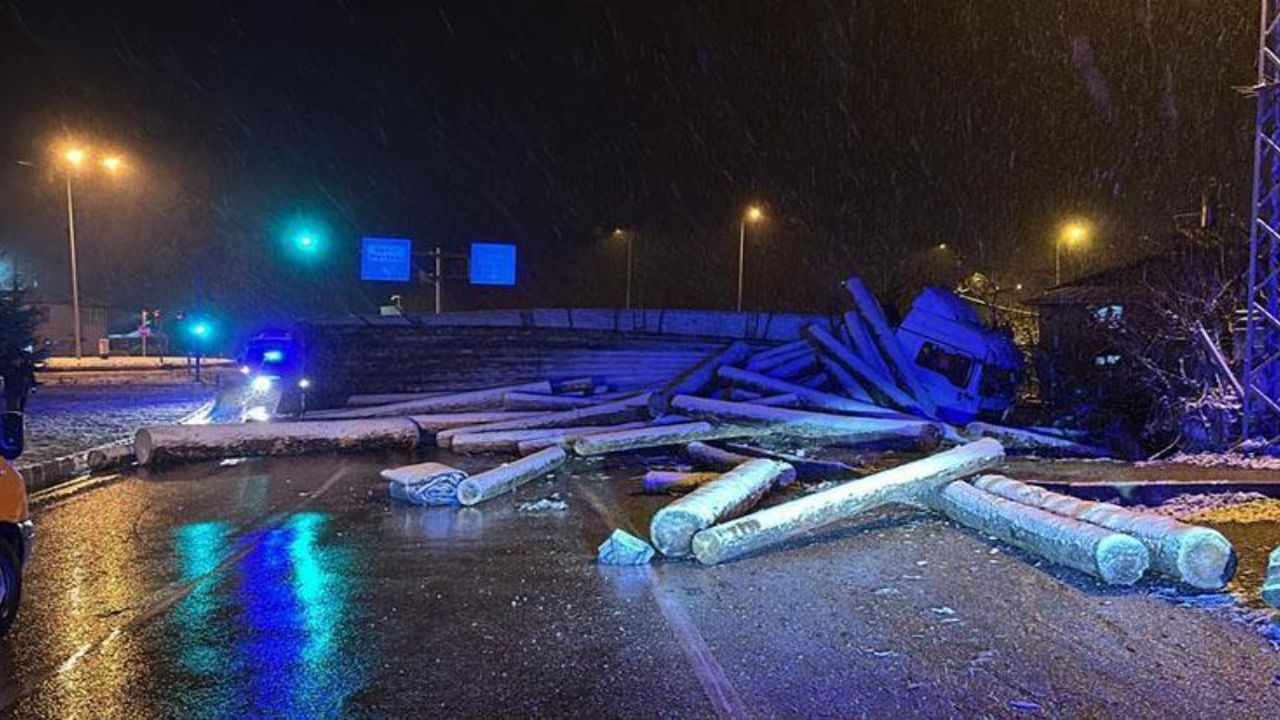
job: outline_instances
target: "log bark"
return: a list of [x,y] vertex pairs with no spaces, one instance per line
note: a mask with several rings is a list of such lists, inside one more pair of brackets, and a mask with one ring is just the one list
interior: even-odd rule
[[482,473],[471,476],[458,485],[457,494],[459,502],[465,506],[471,506],[509,492],[534,479],[549,473],[561,466],[567,458],[567,454],[559,448],[552,447],[519,459]]
[[688,396],[680,396],[673,399],[671,407],[691,417],[738,424],[763,423],[768,425],[772,433],[790,437],[838,439],[840,444],[906,441],[928,447],[936,447],[942,434],[937,424],[926,421],[834,415],[743,403],[735,403]]
[[778,358],[791,354],[798,354],[809,350],[808,343],[803,340],[796,340],[756,352],[746,363],[745,367],[758,372],[772,363],[776,364]]
[[818,359],[815,353],[810,352],[772,368],[767,371],[771,376],[783,379],[791,379],[799,377],[818,366]]
[[571,450],[573,443],[580,438],[599,433],[630,429],[648,426],[649,422],[633,422],[603,427],[596,431],[584,432],[572,432],[572,429],[552,429],[544,431],[546,435],[521,441],[517,445],[517,453],[522,456],[531,454],[550,447],[559,447],[567,452]]
[[983,475],[973,480],[974,486],[1000,497],[1131,536],[1142,542],[1151,553],[1152,567],[1158,572],[1200,589],[1215,590],[1224,587],[1234,574],[1238,558],[1229,540],[1218,531],[1183,523],[1169,517],[1147,513],[1139,513],[1111,504],[1084,500],[1051,492],[1042,488],[998,475]]
[[794,469],[785,463],[764,459],[753,459],[736,467],[658,511],[652,519],[650,527],[651,541],[658,550],[668,557],[686,557],[692,554],[692,543],[695,535],[720,521],[737,517],[754,507],[766,493],[786,475],[794,476]]
[[803,386],[749,371],[731,367],[721,367],[718,373],[719,377],[734,384],[772,393],[781,393],[793,395],[807,406],[832,411],[874,417],[903,417],[902,413],[875,405],[808,388]]
[[714,383],[717,372],[722,366],[738,364],[746,360],[751,354],[751,348],[745,342],[737,341],[710,355],[693,367],[675,378],[649,397],[648,406],[650,413],[653,417],[659,417],[669,411],[670,399],[678,395],[693,394],[701,392]]
[[595,425],[604,425],[650,419],[647,408],[648,394],[641,394],[628,398],[581,409],[536,414],[532,416],[465,427],[446,429],[436,434],[436,444],[448,448],[454,436],[464,431],[473,433],[506,430],[526,430]]
[[[650,494],[681,494],[689,492],[721,476],[719,472],[698,472],[688,473],[682,472],[653,470],[646,473],[643,480],[643,492]],[[743,461],[751,459],[745,457]]]
[[873,367],[885,374],[890,376],[890,371],[879,349],[871,335],[869,330],[857,312],[849,311],[843,314],[843,325],[846,329],[850,339],[850,346],[857,355]]
[[502,408],[511,411],[550,411],[581,408],[602,404],[603,400],[589,396],[559,395],[550,395],[522,392],[512,392],[502,395]]
[[89,470],[100,471],[114,469],[126,466],[135,460],[134,446],[132,442],[124,441],[94,448],[87,453],[86,459]]
[[758,457],[781,461],[790,464],[796,471],[796,480],[813,481],[854,476],[857,472],[856,468],[840,462],[808,458],[739,443],[726,442],[724,452],[751,457]]
[[747,437],[768,433],[768,428],[733,425],[715,425],[705,422],[690,422],[671,425],[647,427],[585,436],[574,442],[573,449],[575,454],[585,456],[637,450],[672,445],[682,445],[690,442],[735,437]]
[[528,441],[545,441],[549,444],[543,447],[570,445],[579,438],[594,434],[616,431],[633,427],[645,427],[646,423],[633,423],[626,426],[586,426],[570,428],[560,428],[525,430],[496,431],[473,433],[463,433],[453,436],[451,443],[451,451],[460,454],[495,453],[518,453],[520,443]]
[[699,441],[695,441],[685,445],[683,453],[695,466],[720,471],[728,471],[751,459],[751,456],[740,454],[713,446]]
[[1003,459],[1003,450],[997,441],[987,439],[972,443],[762,510],[701,531],[694,537],[693,550],[695,557],[704,564],[716,564],[800,537],[815,529],[852,517],[862,512],[890,503],[919,502],[922,497],[951,482],[992,467]]
[[931,416],[917,400],[897,385],[896,381],[884,374],[856,355],[823,329],[815,325],[811,325],[805,328],[805,334],[812,341],[819,352],[854,378],[876,402],[913,414]]
[[546,381],[534,382],[430,397],[374,406],[318,411],[305,414],[307,420],[352,419],[404,416],[418,414],[493,409],[501,408],[503,395],[510,392],[522,391],[551,394],[551,384]]
[[440,396],[449,393],[435,392],[428,393],[390,393],[368,394],[355,394],[348,397],[345,404],[352,407],[363,407],[381,405],[418,400]]
[[507,411],[493,411],[489,412],[455,413],[445,413],[414,415],[408,417],[414,421],[424,433],[435,433],[448,429],[472,426],[476,425],[531,417],[540,413],[529,411],[521,412]]
[[345,422],[313,422],[257,423],[229,425],[186,425],[146,427],[138,431],[134,442],[139,465],[149,465],[251,456],[279,456],[334,452],[343,453],[390,449],[406,449],[418,447],[420,436],[419,427],[407,418],[387,418]]
[[824,354],[819,354],[820,363],[829,375],[849,398],[870,404],[875,403],[865,388],[852,374],[847,371],[835,360]]
[[926,501],[928,505],[960,524],[1061,565],[1073,568],[1111,584],[1130,585],[1140,579],[1150,563],[1150,554],[1146,546],[1131,536],[1065,517],[994,495],[963,481],[947,485]]
[[971,422],[964,428],[963,435],[971,439],[989,437],[997,439],[1010,451],[1033,452],[1058,456],[1109,457],[1110,453],[1104,449],[1082,444],[1066,438],[1035,432],[1026,429],[1006,427],[983,422]]
[[854,303],[855,309],[862,319],[881,352],[881,356],[896,382],[909,391],[926,416],[937,417],[937,408],[927,388],[916,373],[914,363],[905,354],[876,297],[858,276],[851,276],[844,284]]

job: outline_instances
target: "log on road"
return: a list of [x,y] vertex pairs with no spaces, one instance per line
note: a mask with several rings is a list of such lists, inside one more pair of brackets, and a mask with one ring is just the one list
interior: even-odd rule
[[963,435],[971,439],[990,437],[998,440],[1011,451],[1033,452],[1058,456],[1074,456],[1099,458],[1108,457],[1112,454],[1104,449],[1079,443],[1068,438],[1033,431],[1027,429],[1007,427],[976,421],[964,426]]
[[571,450],[574,442],[583,437],[600,433],[644,427],[652,424],[648,422],[639,421],[635,422],[602,427],[597,430],[586,431],[581,429],[567,428],[548,429],[540,431],[546,434],[518,442],[516,446],[517,453],[522,456],[531,454],[550,447],[558,447],[567,451]]
[[503,409],[513,411],[529,410],[544,411],[549,411],[581,408],[601,404],[604,400],[590,396],[566,395],[552,395],[524,392],[512,392],[503,394],[502,401]]
[[850,277],[844,284],[854,304],[857,312],[881,352],[881,357],[895,381],[908,390],[926,416],[937,417],[937,407],[927,388],[916,373],[916,366],[906,354],[889,324],[883,310],[875,296],[857,275]]
[[465,431],[470,433],[506,430],[527,430],[596,425],[606,425],[650,419],[647,408],[648,393],[613,401],[590,407],[571,410],[542,413],[520,418],[459,428],[446,429],[436,434],[436,444],[442,447],[449,447],[453,436]]
[[890,503],[915,503],[942,486],[989,468],[1001,462],[1005,453],[997,441],[985,439],[762,510],[701,531],[694,537],[693,550],[695,557],[704,564],[715,564],[800,537],[813,530],[854,516],[862,512]]
[[465,506],[471,506],[509,492],[534,479],[549,473],[561,466],[567,458],[567,454],[559,448],[552,447],[470,477],[458,484],[457,493],[458,501]]
[[926,501],[928,505],[960,524],[1061,565],[1076,569],[1111,584],[1130,585],[1140,579],[1150,564],[1150,553],[1145,545],[1131,536],[1059,515],[992,494],[965,482],[954,482],[941,489]]
[[738,403],[688,396],[678,396],[671,402],[671,407],[691,417],[715,420],[719,422],[741,424],[762,423],[768,425],[774,434],[791,437],[836,439],[841,444],[853,444],[904,441],[924,447],[936,447],[941,437],[941,430],[936,423],[922,420],[861,417],[825,414],[777,407],[768,407],[747,403]]
[[719,377],[737,386],[746,387],[773,393],[791,394],[808,407],[844,413],[873,417],[907,417],[900,412],[870,403],[852,399],[812,389],[793,383],[749,371],[731,367],[721,367],[718,373]]
[[652,417],[659,417],[668,412],[671,399],[678,395],[692,394],[701,392],[714,383],[718,369],[726,365],[734,365],[744,362],[752,353],[751,347],[742,341],[735,341],[726,347],[708,356],[696,365],[672,380],[659,390],[651,394],[648,400],[648,407]]
[[487,412],[451,413],[440,413],[413,415],[407,416],[417,424],[424,433],[435,433],[448,429],[472,426],[482,424],[525,418],[541,413],[530,411],[491,411]]
[[794,478],[794,470],[785,463],[764,459],[751,459],[658,511],[651,520],[650,537],[655,547],[667,557],[688,557],[692,552],[692,543],[694,535],[720,521],[736,517],[752,508],[775,485],[786,484],[782,479],[788,475]]
[[706,422],[688,422],[671,425],[648,427],[589,435],[578,439],[573,446],[575,454],[585,456],[622,452],[672,445],[682,445],[695,441],[739,437],[749,437],[769,432],[768,428],[733,425],[716,425]]
[[1151,554],[1153,570],[1200,589],[1215,590],[1224,587],[1234,574],[1238,558],[1230,541],[1216,530],[1187,524],[1166,516],[1136,512],[1112,504],[1084,500],[1052,492],[1039,487],[998,475],[983,475],[973,480],[974,486],[1003,498],[1131,536],[1145,544]]
[[[681,494],[689,492],[720,477],[721,473],[715,472],[685,472],[653,470],[646,472],[643,480],[642,491],[647,494]],[[751,459],[745,457],[743,461]]]
[[386,418],[344,422],[314,422],[310,421],[221,425],[186,425],[146,427],[138,430],[134,443],[139,464],[146,465],[251,456],[279,456],[334,452],[343,453],[390,449],[408,449],[417,447],[420,441],[419,427],[408,418]]
[[120,441],[96,447],[87,452],[86,461],[90,470],[97,471],[111,470],[128,465],[135,461],[134,444],[129,441]]
[[503,395],[512,392],[530,392],[551,394],[551,384],[546,381],[535,382],[427,397],[388,404],[309,412],[305,417],[309,420],[350,419],[403,416],[432,413],[501,408]]
[[893,378],[885,374],[858,356],[819,326],[811,325],[805,328],[804,333],[813,343],[818,352],[836,366],[856,379],[860,386],[879,403],[912,414],[932,417],[934,413],[926,410],[924,405],[897,384]]

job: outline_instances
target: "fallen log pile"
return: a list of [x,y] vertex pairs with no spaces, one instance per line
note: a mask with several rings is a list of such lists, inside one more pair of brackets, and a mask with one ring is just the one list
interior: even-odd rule
[[[1106,453],[1075,440],[1041,431],[974,422],[957,427],[899,341],[876,300],[859,278],[845,284],[855,308],[829,325],[814,323],[805,328],[802,339],[763,349],[739,340],[718,348],[666,382],[623,394],[584,378],[545,380],[430,394],[389,394],[352,397],[344,407],[307,412],[290,421],[243,425],[143,428],[136,437],[137,459],[143,465],[244,456],[437,447],[458,454],[501,454],[510,461],[471,475],[442,464],[421,463],[383,471],[394,497],[419,504],[472,506],[505,495],[577,458],[675,448],[689,464],[648,470],[643,492],[677,497],[651,517],[650,538],[659,553],[713,565],[805,538],[825,527],[889,504],[906,504],[935,511],[975,531],[1112,584],[1131,584],[1150,569],[1197,588],[1221,588],[1234,572],[1235,558],[1229,542],[1216,532],[1097,503],[1085,503],[985,472],[1000,466],[1007,450],[1095,457]],[[906,452],[924,456],[872,474],[853,461],[812,456],[827,448]],[[642,541],[624,533],[605,544],[612,562],[649,558]],[[796,497],[789,484],[816,480],[833,486]]]

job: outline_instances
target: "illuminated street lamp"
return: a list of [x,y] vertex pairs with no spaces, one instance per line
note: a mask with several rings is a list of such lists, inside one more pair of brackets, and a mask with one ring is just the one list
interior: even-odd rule
[[[71,146],[63,151],[61,156],[66,188],[68,229],[74,332],[74,342],[75,358],[83,358],[82,337],[83,333],[81,319],[78,279],[78,273],[72,180],[73,174],[85,167],[90,158],[90,151],[78,146]],[[105,155],[100,162],[102,168],[113,175],[121,172],[125,166],[121,157],[117,155]]]
[[615,228],[612,233],[613,237],[625,240],[626,244],[626,257],[625,309],[630,310],[632,306],[631,300],[632,296],[633,254],[633,246],[634,232],[627,231],[621,228]]
[[1065,242],[1069,246],[1078,245],[1088,240],[1089,233],[1089,227],[1081,221],[1071,221],[1062,226],[1057,236],[1055,243],[1055,286],[1061,285],[1061,257],[1062,247]]
[[748,223],[757,223],[765,219],[764,211],[758,206],[752,205],[747,207],[740,221],[740,230],[737,287],[737,312],[743,312],[743,286],[745,251],[745,229]]

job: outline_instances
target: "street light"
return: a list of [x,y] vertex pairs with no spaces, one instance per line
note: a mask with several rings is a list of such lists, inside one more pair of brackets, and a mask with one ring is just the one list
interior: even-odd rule
[[1086,241],[1089,235],[1089,227],[1081,221],[1069,221],[1061,227],[1055,242],[1055,286],[1061,285],[1061,256],[1062,246],[1064,242],[1069,245],[1077,245]]
[[[77,252],[76,247],[72,175],[83,167],[90,158],[90,151],[78,146],[72,146],[62,151],[62,156],[66,190],[68,225],[68,233],[72,294],[75,357],[79,359],[83,357],[82,344],[82,329],[78,280]],[[117,155],[106,155],[101,161],[102,167],[111,174],[118,174],[124,167],[123,160]]]
[[615,228],[612,233],[613,237],[625,240],[626,244],[626,272],[625,295],[625,309],[630,310],[632,306],[633,245],[634,233],[620,228]]
[[737,312],[743,312],[743,286],[745,251],[745,228],[748,223],[758,223],[765,218],[764,211],[758,206],[752,205],[747,207],[740,221],[740,228],[737,287]]

